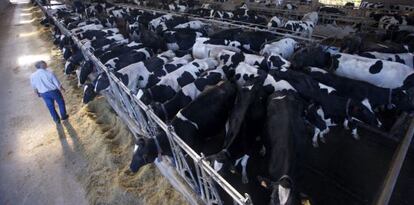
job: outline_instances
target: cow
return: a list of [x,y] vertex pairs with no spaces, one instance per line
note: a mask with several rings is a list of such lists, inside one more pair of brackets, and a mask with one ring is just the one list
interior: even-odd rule
[[395,53],[397,54],[390,53],[370,52],[367,52],[359,54],[361,56],[374,59],[378,59],[391,61],[396,62],[407,65],[414,69],[414,62],[413,64],[414,59],[414,55],[411,53]]
[[159,70],[162,69],[163,65],[169,61],[175,56],[174,52],[170,51],[165,52],[160,54],[156,56],[152,57],[147,60],[134,63],[124,67],[116,72],[117,75],[128,88],[134,93],[140,88],[144,87],[141,82],[147,82],[150,74]]
[[359,7],[359,8],[364,9],[377,9],[384,8],[384,4],[382,3],[372,3],[364,1],[362,1]]
[[[210,57],[215,58],[218,53],[223,50],[229,50],[237,52],[240,52],[240,49],[229,45],[221,45],[211,44],[212,39],[210,38],[200,37],[202,38],[197,38],[193,46],[192,50],[192,54],[194,58],[199,59],[204,59]],[[220,39],[221,42],[229,44],[228,40]]]
[[162,68],[151,68],[155,71],[149,75],[148,78],[147,82],[143,81],[140,83],[139,87],[142,88],[149,88],[155,85],[160,81],[162,77],[174,71],[187,64],[191,61],[193,60],[190,54],[188,54],[181,57],[176,57],[170,62],[163,65]]
[[84,92],[83,96],[82,101],[84,104],[87,104],[93,100],[97,95],[96,91],[95,93],[94,90],[94,85],[90,83],[86,83],[84,86],[83,90]]
[[79,70],[78,80],[78,84],[81,85],[83,85],[86,81],[90,73],[91,74],[94,70],[94,65],[92,61],[88,60],[89,61],[84,61]]
[[269,29],[272,28],[279,28],[284,26],[284,22],[282,18],[281,20],[281,18],[277,16],[273,16],[268,23],[267,26]]
[[234,40],[229,43],[229,47],[230,46],[240,49],[244,52],[249,53],[258,53],[260,50],[262,45],[265,43],[276,39],[276,35],[266,32],[244,32],[234,36]]
[[378,87],[362,81],[359,81],[341,77],[330,73],[322,69],[314,67],[308,67],[303,70],[311,77],[319,82],[331,87],[335,90],[337,94],[343,97],[350,97],[355,100],[361,102],[367,106],[365,107],[370,107],[374,110],[377,110],[382,107],[385,107],[389,109],[394,107],[400,110],[411,112],[414,108],[414,102],[409,93],[405,92],[400,89],[387,89]]
[[95,51],[94,54],[102,63],[105,63],[109,61],[109,60],[119,56],[124,55],[131,51],[140,49],[144,48],[143,44],[142,43],[138,43],[134,41],[130,42],[132,43],[125,44],[121,44],[117,43],[108,47],[107,49],[100,49]]
[[312,36],[314,28],[316,25],[318,21],[318,16],[317,12],[312,12],[305,14],[301,21],[294,20],[290,20],[286,22],[283,26],[283,28],[290,31],[294,34],[298,34],[301,36],[310,38]]
[[123,55],[113,58],[106,62],[105,63],[105,67],[106,65],[108,69],[115,71],[117,71],[131,64],[143,61],[149,59],[153,54],[152,50],[147,48],[140,48],[142,49],[133,50]]
[[298,173],[302,170],[300,166],[303,162],[305,147],[305,140],[304,136],[306,135],[305,123],[302,117],[302,113],[304,108],[303,101],[295,92],[289,91],[279,91],[269,96],[267,106],[267,112],[264,136],[266,151],[269,157],[267,163],[267,176],[270,182],[277,182],[270,185],[268,181],[262,184],[272,188],[271,200],[269,204],[296,204],[300,203],[298,192],[299,189],[295,183]]
[[152,20],[149,23],[149,29],[159,34],[169,29],[171,29],[178,25],[188,22],[188,19],[184,17],[180,17],[174,16],[170,14],[166,14],[166,15],[161,16]]
[[198,20],[193,20],[195,21],[191,21],[181,24],[180,24],[174,27],[174,29],[185,29],[185,28],[198,31],[205,31],[207,29],[207,25],[204,23]]
[[154,112],[163,120],[169,121],[171,119],[176,115],[179,110],[187,105],[192,101],[198,97],[204,90],[214,86],[226,79],[226,76],[221,68],[215,68],[217,69],[207,71],[193,82],[181,88],[173,98],[162,104],[157,103],[153,107]]
[[295,10],[299,7],[298,6],[290,3],[288,3],[284,5],[283,8],[283,9],[290,10]]
[[169,50],[188,50],[192,48],[197,38],[203,36],[203,34],[199,32],[197,32],[191,29],[189,29],[183,28],[185,29],[181,29],[173,31],[166,31],[163,35],[164,38],[166,43]]
[[[322,113],[326,113],[322,117],[326,123],[325,129],[326,129],[333,125],[344,124],[352,130],[352,135],[356,138],[358,138],[357,128],[353,121],[355,119],[373,126],[381,126],[381,125],[372,109],[371,105],[365,99],[361,101],[356,100],[346,97],[339,96],[334,88],[318,82],[308,75],[291,70],[286,70],[284,71],[271,71],[270,74],[277,78],[283,79],[289,82],[303,98],[311,102],[314,102],[321,107]],[[328,132],[320,127],[316,127],[313,139],[314,146],[317,146],[317,136],[321,137]]]
[[286,59],[288,59],[292,56],[294,52],[298,47],[298,42],[291,38],[283,38],[283,39],[267,44],[264,45],[260,52],[260,55],[269,55],[276,54],[281,56]]
[[[209,154],[217,152],[222,143],[222,135],[228,115],[228,111],[232,108],[236,95],[237,90],[235,85],[229,81],[225,81],[212,88],[205,91],[197,98],[180,111],[179,112],[170,123],[174,129],[175,133],[185,142],[197,152],[201,152]],[[152,163],[152,161],[159,153],[157,149],[150,149],[146,146],[154,146],[154,143],[144,143],[137,141],[138,142],[134,148],[134,156],[130,168],[134,169],[131,171],[137,171],[146,164]],[[160,133],[156,140],[162,141],[165,140],[161,138],[164,133]],[[205,146],[207,141],[210,146]]]
[[356,80],[367,82],[379,87],[391,89],[400,88],[408,89],[412,87],[414,78],[413,71],[411,67],[399,63],[383,60],[373,59],[342,53],[331,55],[323,50],[319,47],[307,47],[309,48],[304,48],[295,53],[292,59],[292,67],[299,69],[308,66],[312,66],[328,70],[334,72],[336,75]]
[[227,76],[230,77],[232,76],[232,68],[235,68],[240,62],[244,62],[248,64],[254,66],[258,66],[262,70],[266,71],[277,69],[286,69],[290,67],[290,62],[286,60],[281,56],[277,54],[272,54],[265,57],[252,54],[238,53],[226,50],[222,50],[216,57],[220,62],[220,64],[224,66],[223,68],[225,71]]
[[391,42],[379,42],[371,40],[359,35],[351,35],[344,38],[341,43],[341,52],[353,54],[358,53],[369,52],[373,51],[385,53],[403,53],[407,52],[407,47],[406,49],[403,45]]
[[71,74],[75,71],[77,66],[80,66],[82,61],[84,60],[84,58],[83,54],[81,50],[76,48],[77,47],[73,47],[74,53],[67,61],[65,64],[64,71],[65,74],[67,75]]
[[154,86],[144,91],[144,93],[140,98],[144,103],[148,104],[152,101],[162,103],[173,97],[179,90],[179,89],[192,82],[206,70],[215,68],[219,64],[216,60],[209,58],[201,60],[195,60],[186,65],[185,65],[161,78],[161,81]]
[[78,39],[84,39],[93,40],[98,38],[102,38],[106,36],[110,36],[112,35],[119,34],[119,30],[116,28],[110,28],[110,29],[92,30],[87,30],[83,32],[77,34]]

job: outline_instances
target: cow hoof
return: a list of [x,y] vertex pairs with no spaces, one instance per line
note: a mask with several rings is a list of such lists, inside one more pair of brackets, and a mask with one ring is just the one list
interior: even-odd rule
[[323,136],[321,136],[320,139],[322,143],[326,144],[326,138]]
[[319,146],[318,142],[317,141],[313,141],[312,145],[313,145],[314,148],[318,148]]

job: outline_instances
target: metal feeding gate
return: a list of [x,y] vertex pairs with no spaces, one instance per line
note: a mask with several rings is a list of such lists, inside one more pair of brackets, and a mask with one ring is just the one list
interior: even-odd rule
[[[110,81],[110,87],[103,94],[108,102],[120,117],[124,121],[135,136],[141,136],[153,138],[157,144],[156,136],[160,129],[167,133],[173,155],[173,162],[164,156],[160,156],[156,159],[156,163],[161,172],[172,184],[176,189],[182,193],[189,203],[194,204],[223,204],[216,187],[217,184],[233,199],[235,203],[242,205],[248,205],[252,203],[248,194],[242,195],[224,179],[204,160],[204,156],[198,154],[185,143],[174,131],[172,126],[167,125],[155,115],[151,109],[138,99],[138,97],[119,80],[94,56],[92,52],[84,47],[82,42],[68,30],[51,14],[49,10],[37,2],[42,11],[49,17],[53,19],[54,23],[65,36],[70,36],[74,42],[82,51],[85,58],[91,60],[97,69],[97,73],[106,72]],[[175,169],[176,173],[171,172],[173,166]],[[195,173],[189,168],[194,166]],[[189,161],[193,162],[190,166]],[[177,177],[176,172],[181,178]]]

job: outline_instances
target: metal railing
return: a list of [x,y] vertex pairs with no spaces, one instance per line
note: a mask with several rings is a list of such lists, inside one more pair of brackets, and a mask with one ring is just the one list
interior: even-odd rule
[[[182,178],[196,193],[203,203],[208,204],[223,204],[216,187],[218,185],[233,199],[235,203],[242,205],[247,205],[252,203],[248,194],[242,195],[214,170],[204,158],[204,156],[197,153],[182,140],[174,131],[173,127],[166,124],[154,114],[151,108],[144,104],[137,96],[109,71],[107,67],[101,63],[99,59],[95,57],[91,51],[85,48],[82,42],[61,24],[55,17],[50,14],[49,10],[37,2],[39,6],[47,16],[52,19],[63,35],[71,37],[74,42],[82,51],[85,57],[93,62],[99,72],[105,72],[108,76],[110,82],[110,86],[103,94],[109,103],[121,118],[128,126],[135,136],[139,135],[152,138],[155,138],[159,128],[166,132],[170,143],[174,161],[173,165],[175,169]],[[195,172],[189,168],[194,167]],[[192,162],[193,167],[188,162]]]

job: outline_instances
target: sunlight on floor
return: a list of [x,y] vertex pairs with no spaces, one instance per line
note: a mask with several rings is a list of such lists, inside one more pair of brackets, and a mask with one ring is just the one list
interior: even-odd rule
[[35,21],[34,17],[33,19],[27,20],[22,20],[18,23],[21,24],[29,24]]
[[46,61],[46,62],[50,60],[51,58],[49,54],[40,54],[38,55],[23,55],[19,57],[18,57],[17,61],[19,66],[22,66],[34,64],[37,61],[42,60]]
[[31,16],[33,14],[31,13],[21,13],[20,16]]
[[9,2],[12,4],[25,4],[30,3],[30,0],[10,0]]
[[27,37],[35,35],[39,33],[39,31],[33,31],[35,32],[31,32],[21,33],[20,32],[19,37]]

